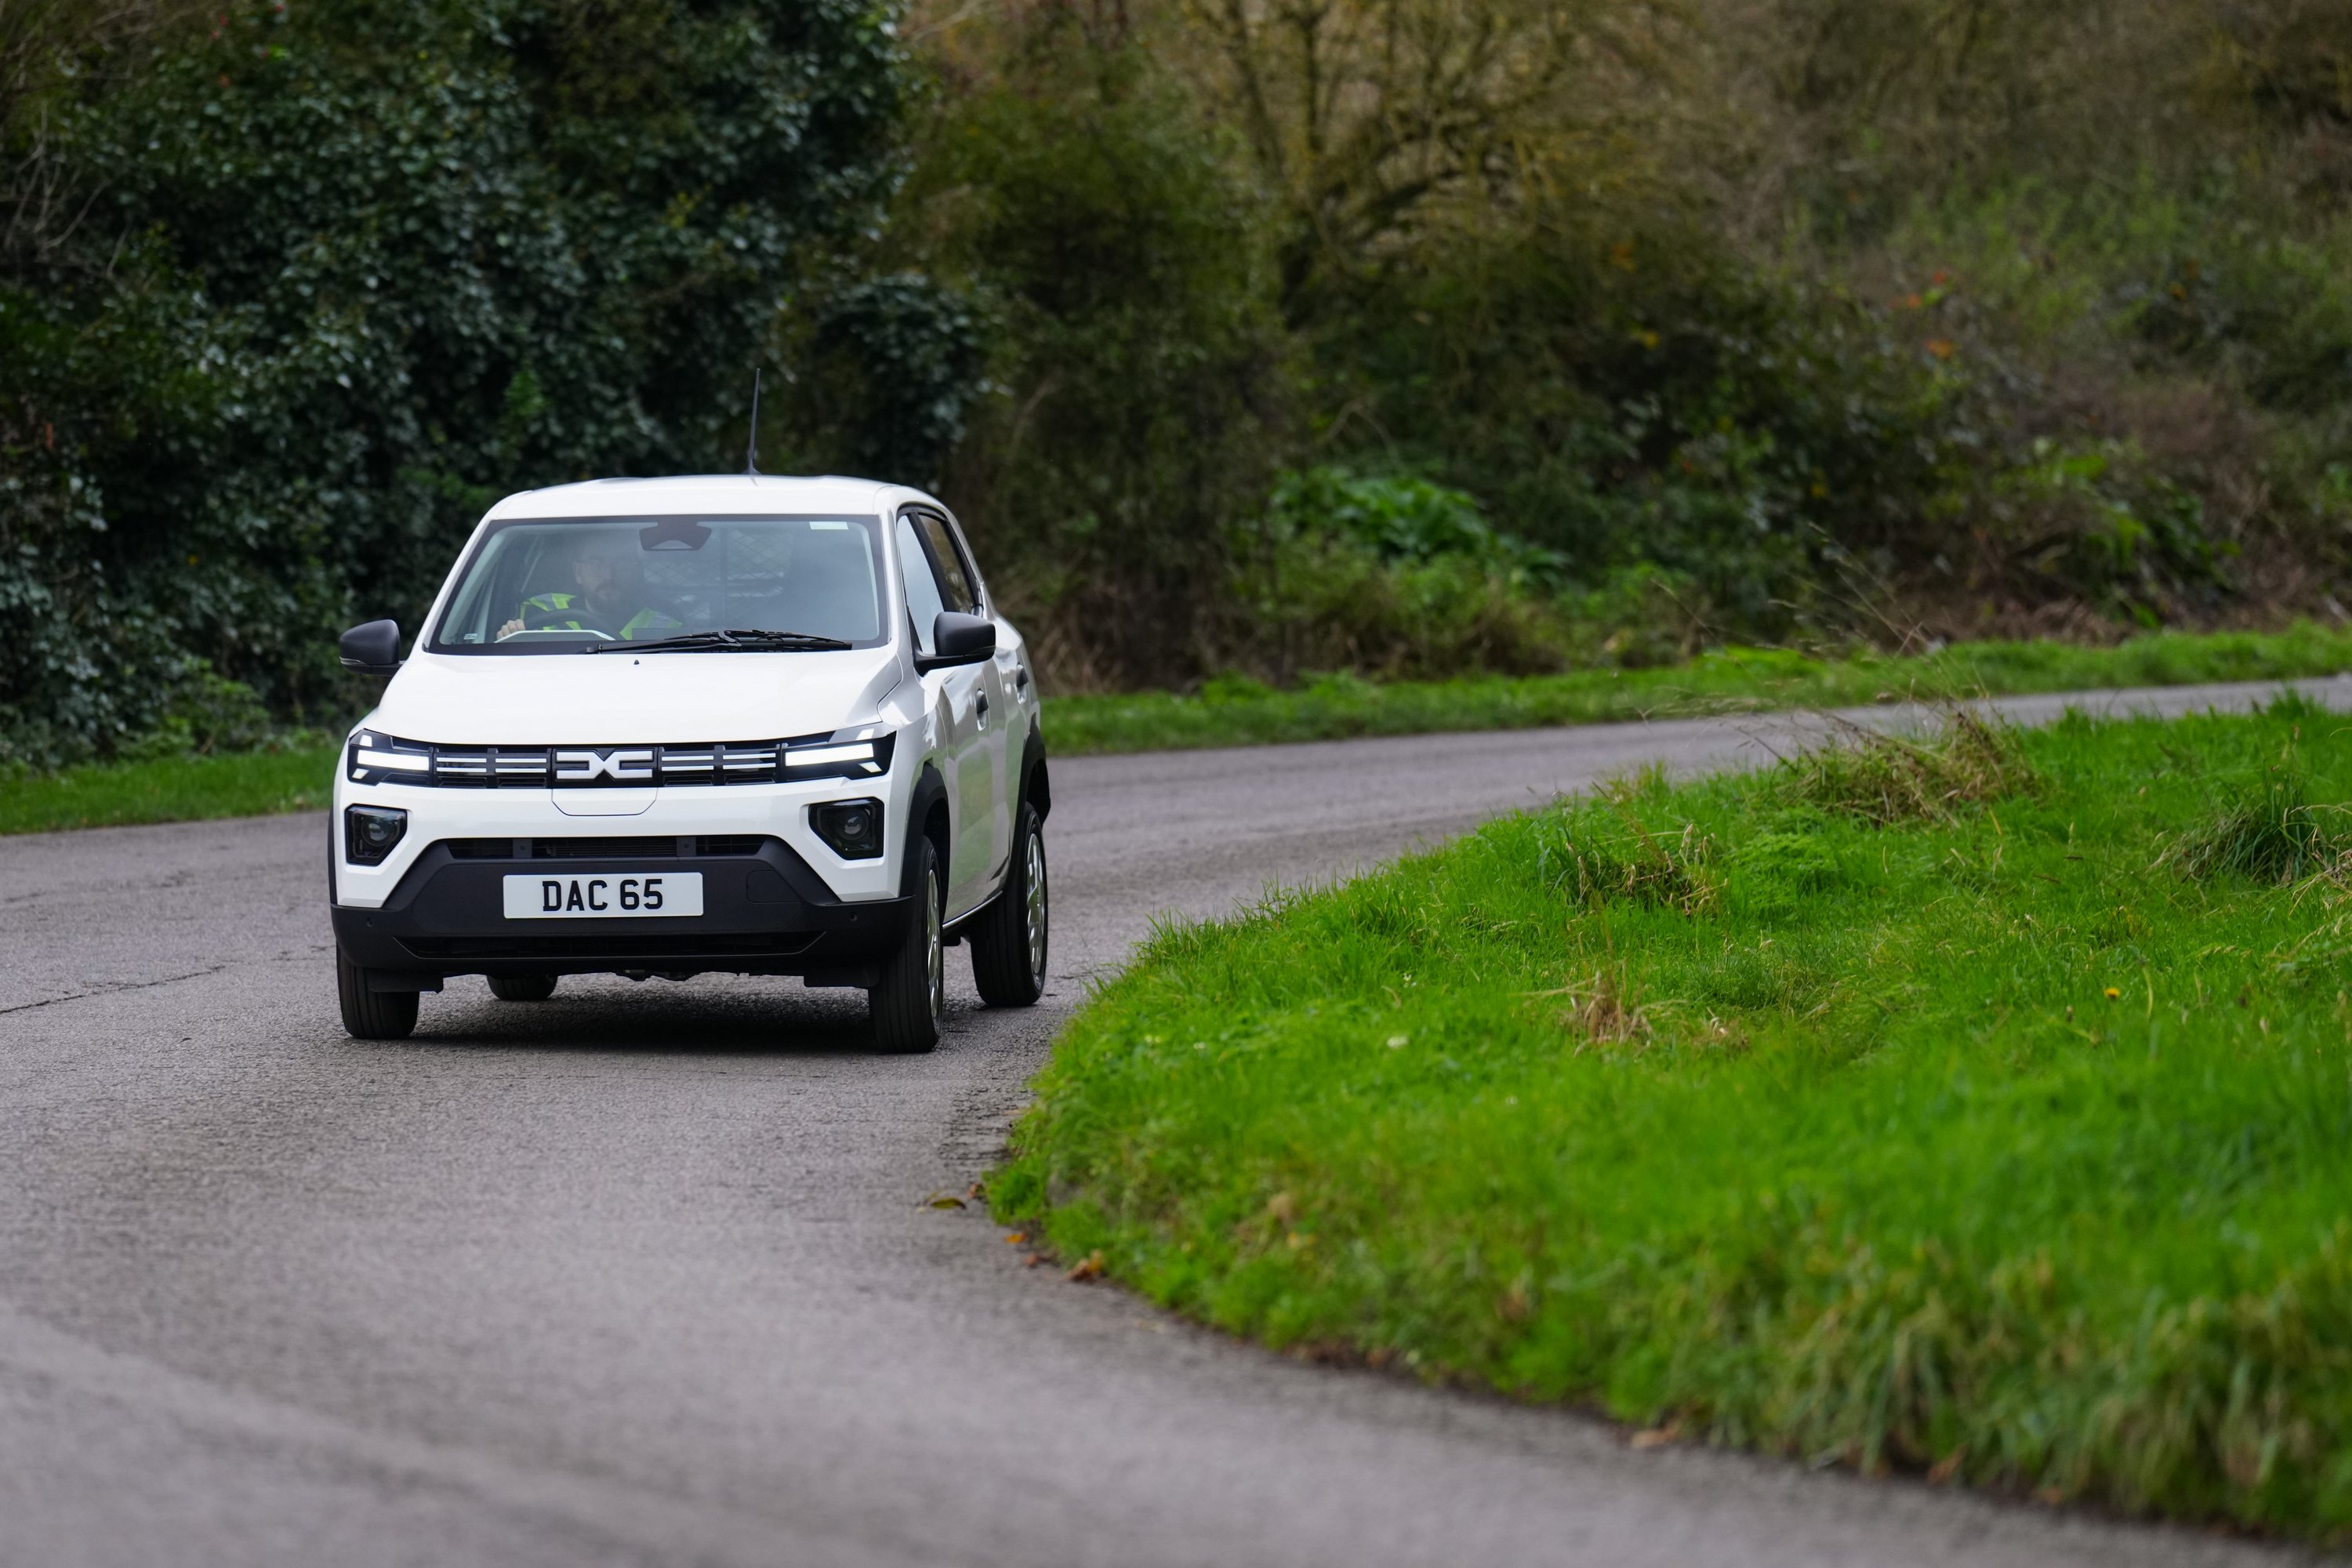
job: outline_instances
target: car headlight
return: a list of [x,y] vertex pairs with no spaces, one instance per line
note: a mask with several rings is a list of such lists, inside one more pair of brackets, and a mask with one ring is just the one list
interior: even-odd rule
[[352,735],[346,748],[347,773],[352,782],[371,784],[390,782],[429,783],[434,763],[432,749],[420,743],[400,740],[362,730]]
[[784,747],[778,775],[786,782],[831,777],[859,779],[878,777],[888,773],[895,743],[895,734],[885,733],[866,739],[843,741],[837,737],[820,742],[792,744]]

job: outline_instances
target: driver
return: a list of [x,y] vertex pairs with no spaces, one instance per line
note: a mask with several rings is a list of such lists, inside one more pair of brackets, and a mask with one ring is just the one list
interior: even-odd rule
[[615,541],[592,540],[578,547],[571,567],[577,592],[554,591],[534,595],[523,603],[517,616],[499,627],[500,639],[522,630],[594,630],[625,641],[676,632],[683,623],[651,606],[646,591],[638,552]]

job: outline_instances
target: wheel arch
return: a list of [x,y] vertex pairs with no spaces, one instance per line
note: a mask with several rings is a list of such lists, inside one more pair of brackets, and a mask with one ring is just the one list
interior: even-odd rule
[[1031,805],[1041,822],[1051,813],[1051,789],[1045,746],[1041,736],[1033,729],[1024,746],[1021,767],[1019,788],[1014,796],[1014,803],[1026,802]]
[[[948,793],[943,779],[934,763],[925,763],[908,799],[908,816],[909,828],[907,844],[909,850],[917,837],[929,838],[935,849],[943,880],[951,863],[952,827]],[[907,854],[902,866],[902,889],[910,896],[916,891],[913,881],[914,856]]]

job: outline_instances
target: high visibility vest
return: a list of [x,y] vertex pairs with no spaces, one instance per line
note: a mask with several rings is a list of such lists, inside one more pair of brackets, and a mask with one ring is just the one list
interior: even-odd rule
[[[532,629],[593,629],[578,618],[577,611],[582,605],[582,596],[569,592],[551,592],[533,596],[523,603],[520,618]],[[648,607],[638,612],[621,626],[617,635],[622,640],[635,640],[641,634],[677,630],[683,623]]]

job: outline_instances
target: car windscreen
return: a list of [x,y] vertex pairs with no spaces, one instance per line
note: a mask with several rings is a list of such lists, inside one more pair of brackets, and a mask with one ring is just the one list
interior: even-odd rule
[[717,630],[796,633],[869,647],[886,640],[880,520],[871,517],[771,516],[660,516],[620,519],[517,520],[492,525],[470,555],[428,647],[442,653],[520,654],[570,652],[609,641],[647,641]]

